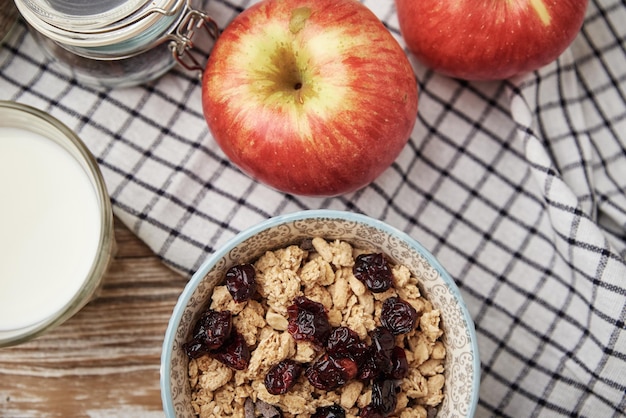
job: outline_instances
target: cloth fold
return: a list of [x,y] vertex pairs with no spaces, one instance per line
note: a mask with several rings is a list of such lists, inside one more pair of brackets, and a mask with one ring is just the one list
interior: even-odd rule
[[[430,71],[410,56],[420,88],[419,108],[411,140],[393,165],[370,186],[349,195],[322,199],[286,195],[251,180],[230,163],[212,139],[202,113],[200,83],[195,75],[177,68],[155,82],[134,88],[103,90],[80,85],[48,62],[23,24],[18,25],[0,50],[0,99],[23,102],[45,110],[68,125],[87,143],[103,170],[116,215],[169,266],[188,276],[219,246],[240,231],[272,216],[304,209],[328,208],[358,212],[383,220],[415,237],[439,259],[459,286],[476,324],[482,367],[482,381],[477,416],[527,417],[543,416],[620,417],[626,408],[626,27],[622,23],[626,5],[621,0],[592,0],[580,35],[558,60],[536,72],[500,82],[470,82],[451,79]],[[212,0],[206,10],[223,27],[252,1],[245,0]],[[364,0],[402,45],[393,0]]]

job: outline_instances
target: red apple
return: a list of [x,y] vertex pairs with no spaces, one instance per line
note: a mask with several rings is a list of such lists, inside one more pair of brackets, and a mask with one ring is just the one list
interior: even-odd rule
[[243,11],[227,26],[214,45],[203,75],[202,96],[204,114],[214,138],[232,162],[253,178],[283,192],[300,195],[331,196],[354,191],[370,183],[393,162],[406,144],[416,120],[417,104],[417,86],[413,70],[403,49],[373,13],[356,0],[264,0]]
[[425,65],[434,70],[453,77],[470,80],[498,80],[535,70],[555,60],[572,42],[581,28],[589,0],[395,0],[401,33],[410,51]]

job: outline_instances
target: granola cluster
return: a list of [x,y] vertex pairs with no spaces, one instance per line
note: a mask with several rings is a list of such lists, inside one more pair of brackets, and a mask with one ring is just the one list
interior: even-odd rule
[[440,339],[443,333],[440,324],[440,314],[420,292],[417,280],[404,265],[392,265],[393,287],[381,293],[373,293],[354,276],[352,268],[358,255],[364,252],[343,241],[330,241],[317,237],[300,246],[294,245],[266,253],[255,262],[258,297],[244,302],[235,302],[225,285],[214,288],[209,308],[216,311],[230,311],[233,316],[233,325],[243,337],[251,351],[249,366],[243,370],[234,370],[208,355],[195,359],[190,359],[188,371],[192,392],[192,406],[199,417],[258,417],[264,408],[269,411],[266,416],[272,416],[271,408],[280,408],[284,417],[311,417],[319,406],[340,405],[346,412],[346,417],[357,417],[362,409],[371,403],[373,387],[366,381],[354,379],[339,388],[328,391],[317,389],[303,376],[286,394],[276,395],[270,394],[264,384],[264,377],[272,366],[287,358],[302,363],[311,363],[321,355],[320,348],[309,341],[296,341],[288,331],[287,310],[296,297],[303,296],[324,305],[331,327],[345,326],[356,332],[361,339],[368,341],[370,331],[379,326],[383,302],[391,297],[399,297],[410,304],[418,314],[417,325],[410,332],[396,336],[396,345],[405,349],[409,371],[399,384],[396,409],[390,417],[403,418],[426,417],[443,399],[445,348]]

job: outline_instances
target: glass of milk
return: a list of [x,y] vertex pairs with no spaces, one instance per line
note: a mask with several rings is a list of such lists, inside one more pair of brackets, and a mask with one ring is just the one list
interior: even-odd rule
[[67,320],[95,296],[115,250],[112,210],[106,187],[97,163],[82,141],[62,123],[47,113],[16,102],[0,101],[0,347],[19,344],[36,337]]

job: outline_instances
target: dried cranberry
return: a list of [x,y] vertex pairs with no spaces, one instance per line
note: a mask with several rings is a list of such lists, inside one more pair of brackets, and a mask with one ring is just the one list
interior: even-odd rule
[[184,346],[187,355],[192,358],[197,358],[209,352],[222,346],[229,337],[232,329],[232,316],[230,311],[217,311],[209,309],[205,311],[195,324],[191,341],[187,342]]
[[393,369],[393,361],[388,353],[377,351],[371,346],[369,356],[359,370],[359,378],[363,380],[368,380],[383,376],[386,376],[392,373]]
[[379,374],[377,367],[374,361],[374,357],[372,354],[372,350],[370,349],[367,356],[366,355],[365,360],[358,369],[358,378],[362,380],[369,380],[374,378],[378,376]]
[[294,304],[290,305],[287,310],[288,314],[288,331],[296,341],[309,341],[321,347],[325,345],[331,330],[326,311],[322,304],[311,300],[305,297],[301,296],[295,299]]
[[226,342],[219,350],[212,352],[213,357],[224,364],[236,370],[243,370],[248,366],[251,354],[243,336],[235,330],[233,330],[230,337]]
[[311,237],[303,239],[299,246],[300,248],[301,249],[308,252],[312,252],[315,251],[315,248],[313,244],[313,238],[309,238]]
[[392,285],[392,272],[388,262],[382,253],[374,253],[372,254],[362,254],[357,256],[353,269],[353,273],[356,278],[365,284],[370,291],[377,293],[383,292],[389,289]]
[[370,332],[371,343],[365,361],[359,371],[359,378],[365,380],[387,375],[391,373],[393,369],[392,353],[395,346],[395,338],[390,331],[383,327],[378,327]]
[[340,326],[334,329],[330,334],[326,346],[327,352],[337,358],[350,358],[356,361],[357,364],[361,364],[364,360],[368,349],[366,343],[362,341],[356,332],[347,327]]
[[402,379],[407,376],[408,370],[408,362],[405,350],[401,346],[396,346],[392,351],[391,355],[392,367],[389,377],[393,379]]
[[334,404],[329,406],[318,407],[315,412],[310,418],[345,418],[346,414],[344,409],[340,405]]
[[384,418],[384,415],[383,415],[372,406],[368,405],[361,409],[359,417],[363,418]]
[[254,268],[251,264],[242,264],[231,267],[227,272],[225,277],[226,287],[235,302],[243,302],[248,300],[253,297],[256,291],[256,272]]
[[407,333],[414,329],[417,321],[417,311],[407,302],[398,297],[390,297],[384,301],[381,312],[381,321],[382,325],[391,331],[395,335]]
[[196,359],[204,355],[209,353],[210,351],[203,342],[193,339],[183,344],[183,349],[189,358]]
[[383,416],[387,416],[394,412],[397,404],[397,399],[396,384],[393,380],[387,379],[375,379],[372,385],[371,405],[376,411],[380,412]]
[[375,327],[369,334],[373,345],[379,350],[389,353],[392,351],[395,346],[395,338],[391,332],[387,328],[383,327]]
[[303,370],[303,366],[299,363],[290,359],[285,359],[271,367],[265,377],[264,382],[267,390],[270,394],[277,395],[283,394],[289,391],[295,384]]
[[356,376],[358,368],[354,360],[347,358],[335,358],[327,354],[325,354],[317,360],[305,370],[305,374],[311,385],[318,389],[329,391],[344,385],[350,380]]
[[369,380],[377,377],[379,373],[370,350],[364,361],[358,370],[358,378],[362,380]]

